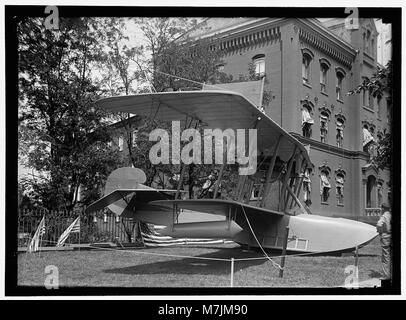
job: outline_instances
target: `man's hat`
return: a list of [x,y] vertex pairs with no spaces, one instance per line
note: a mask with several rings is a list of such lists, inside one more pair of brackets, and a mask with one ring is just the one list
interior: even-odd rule
[[382,203],[381,206],[382,209],[390,209],[390,206],[386,203]]

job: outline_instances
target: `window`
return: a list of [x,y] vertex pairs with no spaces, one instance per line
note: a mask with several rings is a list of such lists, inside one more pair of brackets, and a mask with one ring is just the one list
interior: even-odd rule
[[365,51],[368,53],[370,53],[370,47],[371,31],[369,30],[367,30],[365,41]]
[[340,173],[337,173],[336,180],[336,190],[337,204],[340,205],[344,205],[344,174]]
[[308,53],[304,53],[302,59],[302,73],[303,83],[309,84],[310,82],[310,63],[312,59],[312,58]]
[[362,89],[362,94],[363,92],[362,99],[362,104],[363,106],[367,106],[368,105],[369,97],[369,91],[365,89]]
[[320,118],[320,134],[321,142],[326,143],[327,143],[328,133],[328,122],[329,118],[328,114],[324,113],[321,113]]
[[363,49],[365,52],[367,47],[366,42],[366,35],[367,34],[363,33]]
[[324,203],[328,203],[329,196],[331,187],[329,180],[329,172],[330,171],[323,169],[320,174],[320,186],[321,202]]
[[336,143],[337,147],[343,148],[343,136],[344,124],[344,120],[340,118],[336,120]]
[[[362,89],[362,105],[366,107],[369,105],[369,90],[366,89]],[[363,77],[363,85],[365,85],[368,81],[369,79],[367,77]]]
[[368,127],[368,125],[364,125],[363,130],[363,151],[366,152],[370,153],[370,147],[373,143],[374,142],[374,138],[371,131],[371,128]]
[[124,141],[123,136],[120,136],[118,139],[118,143],[119,151],[123,151]]
[[377,194],[378,200],[377,198],[378,204],[378,206],[376,207],[380,208],[382,203],[383,203],[383,184],[380,180],[377,185]]
[[309,138],[311,137],[312,129],[312,124],[314,124],[314,121],[312,117],[311,116],[309,107],[306,105],[305,104],[302,108],[302,132],[304,137]]
[[321,92],[326,93],[327,93],[327,76],[329,67],[326,63],[322,62],[321,61],[320,68],[320,87]]
[[368,106],[372,111],[374,108],[374,100],[373,96],[371,92],[369,92],[369,97]]
[[338,71],[336,73],[336,99],[341,101],[343,99],[342,92],[342,83],[344,78],[344,74],[342,72]]
[[255,71],[255,75],[260,76],[260,77],[265,75],[265,56],[263,55],[258,55],[253,58],[254,69]]
[[376,183],[376,179],[374,176],[370,175],[367,179],[366,192],[366,208],[375,208],[375,196],[374,198],[375,193]]
[[382,104],[382,98],[381,96],[377,96],[377,114],[378,118],[381,118]]
[[311,205],[311,177],[310,179],[311,169],[309,168],[308,167],[305,171],[303,181],[303,198],[306,205],[309,206]]
[[137,147],[138,130],[139,129],[134,129],[136,130],[133,130],[132,135],[132,147]]
[[373,38],[371,40],[371,53],[372,57],[375,57],[375,42]]

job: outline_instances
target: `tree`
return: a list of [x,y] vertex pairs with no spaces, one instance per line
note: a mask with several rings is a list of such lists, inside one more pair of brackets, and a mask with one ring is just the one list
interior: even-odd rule
[[108,124],[105,113],[97,108],[93,102],[100,97],[100,88],[92,82],[92,69],[102,56],[102,46],[96,36],[96,31],[102,27],[97,19],[88,18],[60,19],[59,30],[46,30],[39,18],[26,18],[19,23],[17,32],[19,44],[19,102],[20,122],[30,132],[28,141],[24,141],[28,167],[33,168],[43,175],[37,179],[31,179],[34,194],[46,208],[51,209],[62,207],[71,211],[76,205],[79,186],[85,185],[86,201],[90,201],[95,197],[93,184],[98,183],[116,163],[117,156],[106,146],[109,139]]
[[[392,68],[392,63],[390,60],[386,66],[387,67],[382,68],[378,66],[378,70],[374,73],[372,77],[364,79],[363,83],[359,85],[354,89],[348,92],[349,95],[359,94],[365,90],[369,91],[372,96],[380,98],[386,94],[388,97],[388,103],[392,104],[393,91],[393,87],[392,83],[393,79]],[[377,142],[376,147],[377,154],[373,157],[372,161],[381,169],[392,167],[392,136],[390,132],[384,132],[384,136]]]
[[[210,39],[195,40],[188,37],[188,31],[205,28],[205,24],[192,19],[165,18],[143,19],[138,22],[146,40],[146,49],[150,51],[150,55],[145,64],[152,75],[152,86],[156,92],[201,89],[204,83],[209,84],[231,82],[232,77],[219,70],[219,66],[224,64],[221,50],[214,50],[214,46]],[[186,166],[182,164],[177,166],[163,166],[159,169],[155,166],[153,170],[160,169],[154,172],[158,177],[160,171],[164,171],[164,176],[170,177],[169,181],[176,189],[180,183],[188,186],[189,195],[193,196],[195,187],[201,188],[210,175],[220,170],[220,165],[211,165],[197,166],[193,164]],[[170,128],[170,124],[156,122],[162,129]],[[183,181],[178,180],[184,170]],[[206,192],[200,192],[200,197],[206,196]],[[182,147],[188,142],[181,142]]]

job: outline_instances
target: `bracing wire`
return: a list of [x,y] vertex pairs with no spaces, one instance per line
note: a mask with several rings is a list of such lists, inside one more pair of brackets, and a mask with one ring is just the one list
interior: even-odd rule
[[271,262],[273,266],[281,270],[283,270],[283,268],[277,263],[272,259],[271,259],[263,248],[259,241],[258,240],[252,228],[248,218],[247,216],[243,205],[241,205],[241,207],[243,211],[245,217],[248,225],[253,236],[261,250],[267,259]]
[[[196,81],[186,78],[169,74],[161,71],[155,70],[155,72],[175,78],[197,84],[202,85],[213,87],[219,88],[220,89],[224,89],[224,88],[219,86],[208,84],[201,82]],[[150,68],[149,70],[151,71]]]

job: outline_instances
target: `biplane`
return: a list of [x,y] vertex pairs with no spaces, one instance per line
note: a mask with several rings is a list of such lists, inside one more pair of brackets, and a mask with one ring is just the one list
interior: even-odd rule
[[[216,88],[212,90],[164,92],[112,97],[99,100],[97,104],[106,111],[129,113],[147,117],[153,116],[162,121],[180,121],[186,126],[198,125],[214,129],[257,129],[257,145],[258,169],[254,174],[238,176],[238,182],[231,197],[224,198],[219,191],[224,165],[220,168],[212,197],[208,199],[183,199],[181,187],[182,175],[176,190],[156,189],[147,187],[142,184],[145,180],[135,168],[128,168],[117,171],[110,181],[104,197],[90,205],[85,211],[89,213],[108,208],[117,214],[153,224],[167,226],[159,233],[175,238],[210,238],[229,239],[243,246],[282,250],[286,228],[289,227],[287,247],[288,252],[308,252],[312,253],[346,251],[365,245],[378,235],[373,226],[349,219],[328,217],[311,214],[310,209],[299,199],[306,168],[311,165],[306,147],[260,110],[253,100],[238,92]],[[203,212],[207,217],[199,222],[184,217],[201,217]],[[131,200],[124,202],[125,196]]]

